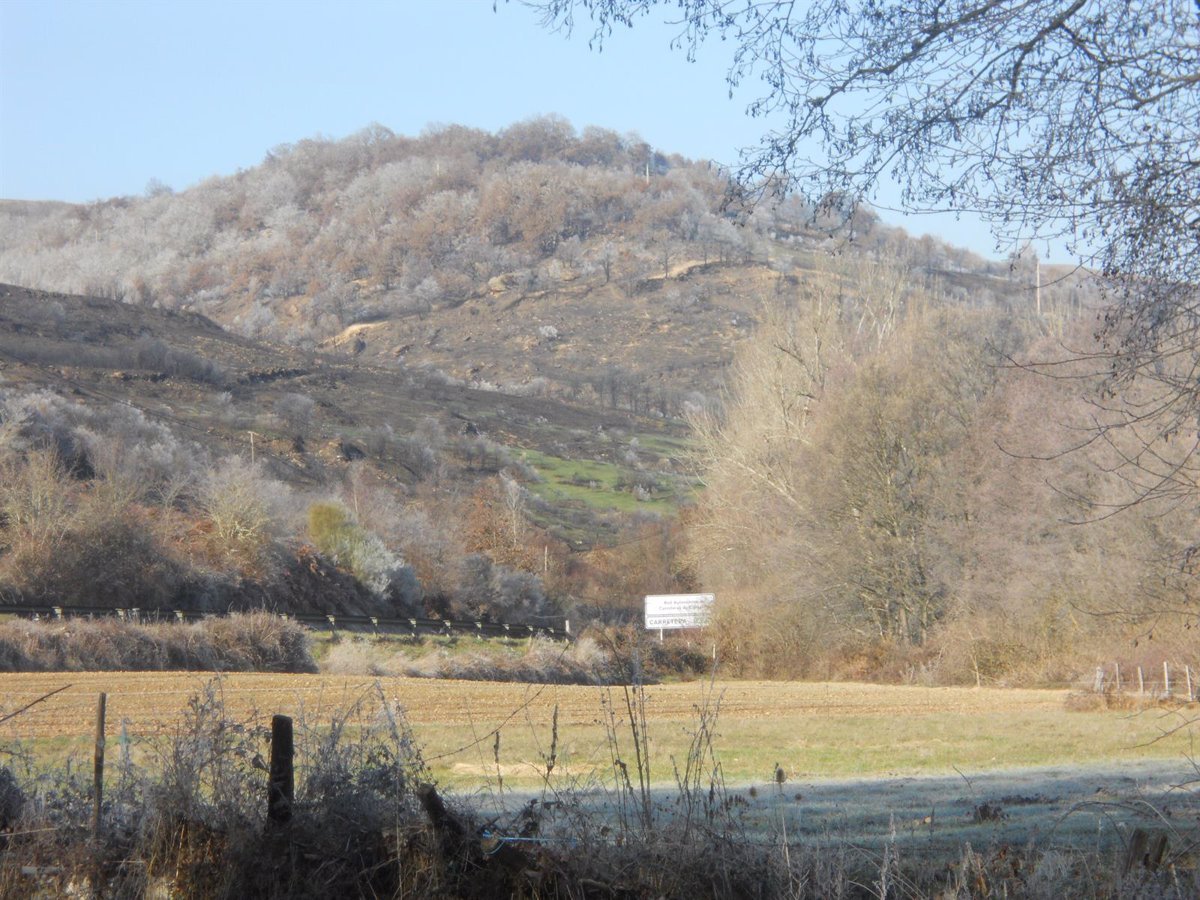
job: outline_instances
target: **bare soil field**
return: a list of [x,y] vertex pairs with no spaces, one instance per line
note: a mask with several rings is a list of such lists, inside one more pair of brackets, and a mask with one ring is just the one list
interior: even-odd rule
[[[777,766],[789,783],[810,779],[935,775],[950,776],[1035,766],[1122,765],[1145,759],[1184,760],[1193,750],[1190,708],[1068,712],[1065,691],[906,687],[851,684],[760,682],[689,682],[646,687],[643,696],[654,783],[673,784],[673,761],[683,761],[704,707],[717,710],[714,744],[727,784],[772,783]],[[625,689],[315,675],[230,674],[215,682],[230,718],[265,723],[275,712],[298,717],[301,734],[318,731],[358,702],[369,716],[383,697],[403,709],[434,775],[446,786],[469,790],[485,787],[499,776],[510,787],[540,785],[552,739],[552,721],[557,710],[556,778],[602,779],[611,771],[613,754],[632,753]],[[124,734],[135,740],[168,733],[182,722],[189,702],[213,678],[205,673],[4,674],[0,714],[11,712],[59,687],[70,687],[0,725],[0,743],[22,741],[57,755],[89,747],[97,693],[107,692],[109,738]]]

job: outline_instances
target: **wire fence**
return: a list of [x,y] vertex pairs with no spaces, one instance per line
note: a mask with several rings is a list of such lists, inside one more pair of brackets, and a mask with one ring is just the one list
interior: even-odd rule
[[1189,703],[1196,702],[1200,693],[1200,671],[1191,670],[1190,664],[1180,665],[1164,659],[1160,666],[1122,666],[1117,662],[1097,667],[1090,687],[1092,692],[1099,694],[1115,693],[1159,700],[1175,700]]

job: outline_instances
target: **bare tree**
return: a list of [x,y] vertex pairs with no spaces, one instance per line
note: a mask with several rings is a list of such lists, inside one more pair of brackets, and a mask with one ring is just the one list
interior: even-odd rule
[[[726,595],[742,582],[773,585],[790,578],[794,568],[806,566],[810,556],[803,525],[812,515],[806,484],[805,458],[812,440],[813,421],[824,400],[831,369],[850,363],[834,280],[825,273],[813,279],[793,306],[764,305],[756,335],[740,347],[730,375],[730,389],[721,411],[697,407],[690,417],[696,436],[695,464],[702,474],[705,490],[690,519],[689,543],[697,570]],[[778,593],[794,596],[790,588]]]
[[766,91],[749,106],[749,114],[783,119],[744,160],[742,177],[761,177],[773,191],[788,183],[818,197],[868,195],[882,175],[893,174],[906,189],[905,200],[916,208],[978,209],[1019,235],[1058,233],[1128,251],[1137,234],[1103,235],[1104,226],[1157,223],[1148,233],[1195,237],[1200,42],[1195,3],[1179,0],[1154,4],[1104,0],[932,0],[843,3],[822,0],[802,5],[781,1],[751,4],[705,0],[543,0],[544,21],[570,30],[580,9],[590,15],[594,46],[658,7],[670,7],[680,28],[675,44],[692,55],[707,37],[730,41],[735,51],[727,76],[733,86],[757,74]]
[[268,497],[269,485],[260,465],[254,465],[238,457],[230,457],[221,461],[207,472],[199,487],[198,505],[206,520],[210,547],[214,559],[223,564],[235,565],[254,571],[266,563],[268,546],[274,535],[275,517]]
[[[1117,426],[1138,428],[1146,448],[1194,426],[1200,405],[1200,159],[1200,6],[1192,0],[1129,3],[1124,0],[893,0],[741,3],[717,0],[540,0],[545,25],[570,30],[586,15],[594,48],[609,40],[617,29],[662,9],[680,28],[674,44],[692,56],[706,39],[725,41],[734,49],[727,75],[731,87],[757,77],[763,89],[747,111],[779,123],[743,156],[739,184],[760,194],[798,188],[825,210],[872,195],[885,176],[899,183],[906,209],[979,212],[992,226],[999,243],[1016,244],[1025,239],[1062,239],[1079,260],[1103,274],[1109,294],[1104,347],[1094,357],[1107,374],[1106,389],[1116,396],[1136,387],[1144,405],[1105,411],[1099,433]],[[1130,464],[1142,472],[1134,487],[1138,499],[1178,491],[1173,467],[1156,463],[1153,453]],[[1197,464],[1200,444],[1194,441],[1185,465]]]
[[311,398],[304,394],[293,392],[288,392],[279,397],[274,404],[274,410],[294,437],[301,439],[305,438],[311,429],[313,413],[317,404]]

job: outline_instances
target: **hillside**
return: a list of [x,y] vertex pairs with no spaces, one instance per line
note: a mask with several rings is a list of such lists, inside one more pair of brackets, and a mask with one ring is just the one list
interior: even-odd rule
[[489,621],[561,621],[563,616],[605,597],[606,566],[621,566],[622,550],[596,568],[589,549],[623,541],[637,528],[670,529],[659,517],[690,496],[693,479],[685,474],[686,433],[681,423],[466,387],[434,372],[374,367],[352,358],[298,349],[231,334],[200,314],[0,285],[0,602],[214,610],[264,607],[307,613],[468,616]]
[[1095,354],[1094,288],[1082,274],[1041,268],[1029,257],[993,262],[884,225],[871,213],[769,198],[749,206],[712,166],[661,154],[631,139],[543,119],[491,134],[450,127],[409,139],[375,128],[342,141],[310,141],[272,151],[260,167],[183,190],[88,205],[0,203],[0,315],[0,597],[90,605],[100,591],[117,603],[204,609],[255,606],[311,611],[630,623],[644,594],[715,590],[723,600],[717,635],[725,664],[747,674],[1037,679],[1110,649],[1124,632],[1075,625],[1075,608],[1179,591],[1180,579],[1145,561],[1178,556],[1181,537],[1150,507],[1080,534],[1071,524],[1124,500],[1093,475],[1120,466],[1099,445],[1058,460],[1058,451],[1093,423],[1088,372],[1052,381],[1006,361]]
[[[636,469],[657,474],[662,502],[673,502],[686,488],[679,451],[686,431],[681,424],[610,410],[589,410],[545,398],[509,395],[467,387],[433,373],[372,366],[359,359],[299,349],[231,334],[200,314],[134,306],[110,299],[73,297],[0,284],[0,384],[11,390],[42,388],[89,403],[129,405],[214,452],[251,454],[268,462],[274,476],[299,485],[319,485],[353,462],[364,462],[396,487],[409,488],[432,476],[463,487],[508,467],[530,482],[550,490],[537,471],[567,467],[575,460],[606,466],[633,481]],[[603,513],[624,504],[609,492],[596,489],[588,504],[565,502],[541,507],[539,519],[548,527],[584,546],[600,541],[615,528]]]
[[[373,365],[427,367],[469,385],[671,417],[718,400],[725,368],[762,313],[763,303],[786,298],[831,255],[894,260],[910,278],[972,305],[1029,305],[1032,277],[1025,267],[983,260],[929,238],[915,240],[861,210],[848,222],[835,208],[816,210],[792,198],[747,205],[717,167],[658,152],[637,139],[594,128],[579,133],[554,117],[519,123],[494,134],[451,126],[408,139],[375,125],[341,141],[309,140],[272,150],[260,166],[183,190],[81,205],[0,203],[0,281],[204,315],[238,335],[354,356]],[[1079,306],[1080,297],[1063,288],[1057,302]],[[850,294],[861,287],[851,274],[844,287]]]

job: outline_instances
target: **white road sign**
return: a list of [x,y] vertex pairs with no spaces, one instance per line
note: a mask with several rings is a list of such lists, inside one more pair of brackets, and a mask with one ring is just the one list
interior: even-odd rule
[[698,594],[650,595],[645,597],[645,627],[649,630],[688,628],[707,626],[715,599],[714,593]]

